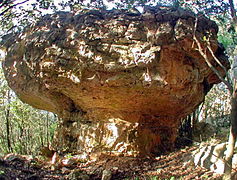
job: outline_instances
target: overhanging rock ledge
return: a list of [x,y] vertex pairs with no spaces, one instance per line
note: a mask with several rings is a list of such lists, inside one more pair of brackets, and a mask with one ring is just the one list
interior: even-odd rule
[[[143,14],[126,11],[110,10],[84,10],[77,14],[61,12],[45,16],[35,24],[25,29],[23,33],[2,41],[7,53],[3,66],[6,78],[10,87],[14,90],[21,100],[37,108],[47,110],[58,114],[61,120],[59,128],[56,133],[54,145],[59,150],[73,151],[90,153],[106,151],[130,155],[143,154],[154,154],[171,149],[177,136],[177,131],[181,119],[193,111],[204,99],[205,95],[215,83],[219,83],[218,79],[208,67],[199,52],[193,38],[194,32],[205,49],[205,36],[210,39],[212,49],[218,59],[229,69],[229,65],[223,50],[217,41],[217,24],[203,16],[198,17],[197,29],[194,29],[196,16],[191,12],[182,9],[164,8],[157,7],[146,10]],[[207,53],[209,59],[224,77],[224,71],[217,67],[211,54]]]

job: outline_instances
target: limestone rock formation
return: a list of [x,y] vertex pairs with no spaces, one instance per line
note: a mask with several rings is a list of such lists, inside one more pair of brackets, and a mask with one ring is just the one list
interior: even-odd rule
[[[219,174],[223,174],[224,172],[224,165],[225,161],[226,149],[227,143],[221,143],[217,141],[214,140],[209,142],[204,142],[200,144],[199,143],[199,148],[192,152],[192,155],[188,154],[187,157],[188,160],[192,159],[191,160],[191,162],[194,163],[195,166],[200,166],[210,170],[214,172]],[[237,166],[237,154],[234,154],[232,162],[232,167],[235,169]]]
[[[46,15],[35,24],[27,28],[21,33],[14,36],[8,36],[2,42],[7,54],[3,66],[9,86],[14,90],[21,100],[37,108],[47,110],[58,114],[61,119],[60,126],[56,134],[55,143],[55,149],[91,153],[95,152],[108,151],[112,153],[135,154],[157,153],[168,150],[172,147],[177,135],[180,119],[192,112],[204,99],[205,95],[215,83],[219,83],[218,79],[208,67],[197,49],[197,45],[193,40],[194,32],[205,50],[205,39],[210,39],[211,47],[217,58],[228,68],[229,64],[220,45],[217,41],[218,27],[214,22],[203,16],[197,16],[191,12],[181,9],[150,7],[145,10],[143,14],[116,10],[83,10],[75,14],[64,12],[60,12],[50,15]],[[207,51],[208,58],[224,77],[224,71],[218,67],[210,53]],[[197,17],[198,19],[196,29],[194,24]]]

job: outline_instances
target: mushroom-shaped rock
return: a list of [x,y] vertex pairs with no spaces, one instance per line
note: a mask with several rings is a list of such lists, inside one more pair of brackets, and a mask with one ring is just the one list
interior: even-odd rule
[[6,78],[10,87],[14,90],[21,100],[37,108],[47,110],[58,114],[61,120],[59,128],[56,133],[55,148],[88,153],[105,151],[128,154],[150,154],[168,150],[173,146],[181,119],[191,113],[204,99],[205,95],[215,83],[219,83],[219,79],[208,66],[198,50],[196,43],[193,39],[195,33],[209,60],[220,72],[224,77],[224,72],[215,62],[211,53],[205,49],[206,39],[208,39],[213,52],[218,59],[228,68],[229,64],[224,55],[224,51],[217,42],[217,24],[203,16],[196,16],[191,12],[182,9],[162,8],[148,8],[143,14],[126,11],[110,10],[84,10],[76,14],[65,12],[60,12],[50,15],[46,15],[35,24],[27,28],[20,34],[4,39],[2,43],[6,50],[6,56],[3,66]]

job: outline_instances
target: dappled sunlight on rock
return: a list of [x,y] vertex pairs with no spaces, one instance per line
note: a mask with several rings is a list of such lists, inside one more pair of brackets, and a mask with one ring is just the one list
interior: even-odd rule
[[[206,94],[214,84],[220,82],[209,68],[196,48],[193,41],[194,24],[196,16],[188,10],[168,8],[164,9],[158,7],[154,9],[148,9],[142,14],[132,14],[124,10],[82,10],[76,14],[61,12],[45,16],[22,33],[10,38],[15,38],[16,43],[6,43],[6,56],[3,67],[10,87],[14,90],[21,100],[37,108],[51,111],[59,115],[60,119],[59,126],[55,134],[54,147],[60,152],[74,152],[81,153],[85,152],[89,155],[94,153],[105,152],[113,154],[151,156],[173,149],[181,119],[189,114],[203,101]],[[208,32],[212,50],[224,65],[229,68],[228,62],[224,54],[224,50],[217,41],[218,26],[212,21],[201,15],[197,23],[196,36],[204,46],[203,38]],[[213,61],[211,54],[207,53],[208,58]],[[224,77],[224,72],[220,71]]]

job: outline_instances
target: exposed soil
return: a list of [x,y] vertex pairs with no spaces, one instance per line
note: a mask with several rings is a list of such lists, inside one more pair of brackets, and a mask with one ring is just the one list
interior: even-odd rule
[[41,163],[37,161],[32,159],[33,160],[28,160],[24,157],[19,155],[12,155],[12,158],[9,159],[1,158],[0,163],[0,180],[26,180],[49,179],[63,179],[63,175],[55,171],[52,171],[46,168],[43,168],[45,167],[39,164]]
[[101,179],[104,169],[108,170],[112,175],[111,179],[115,180],[118,179],[154,179],[187,179],[221,179],[222,176],[200,167],[195,167],[187,158],[194,150],[198,148],[197,146],[187,147],[168,154],[162,155],[156,158],[145,158],[123,157],[118,157],[102,154],[97,161],[92,161],[84,163],[72,163],[66,166],[61,162],[53,164],[51,163],[50,159],[44,161],[37,159],[29,158],[29,156],[12,155],[8,155],[0,159],[0,180],[6,180],[27,179],[27,180],[44,179]]

